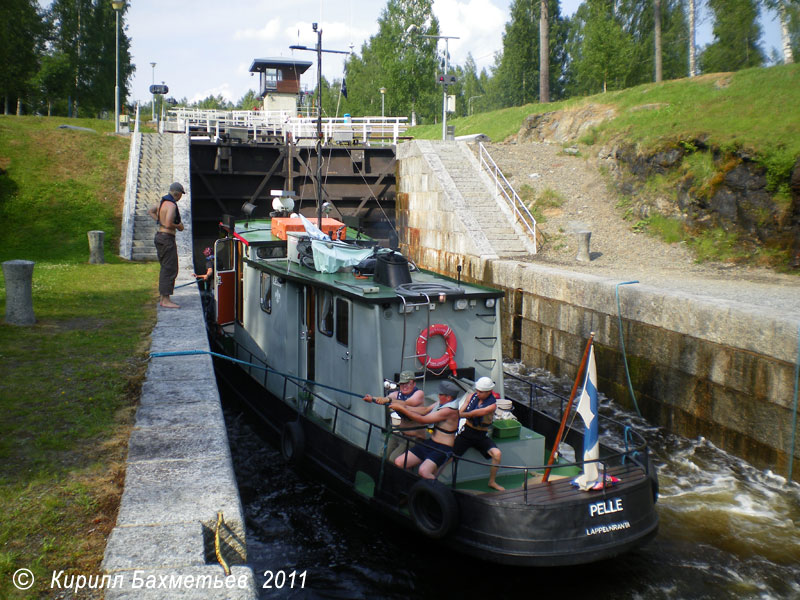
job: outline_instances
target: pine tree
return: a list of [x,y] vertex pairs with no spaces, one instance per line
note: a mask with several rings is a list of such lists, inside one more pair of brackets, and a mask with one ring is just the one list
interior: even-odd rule
[[750,67],[761,66],[766,58],[759,44],[762,29],[758,23],[758,6],[756,0],[708,0],[708,5],[714,16],[715,21],[713,29],[714,41],[704,49],[700,58],[701,71],[706,72],[734,71]]
[[4,97],[4,113],[8,114],[12,104],[22,105],[17,101],[27,96],[31,90],[31,81],[39,66],[40,47],[43,41],[44,25],[42,17],[37,10],[36,0],[4,0],[0,5],[0,66],[0,97]]

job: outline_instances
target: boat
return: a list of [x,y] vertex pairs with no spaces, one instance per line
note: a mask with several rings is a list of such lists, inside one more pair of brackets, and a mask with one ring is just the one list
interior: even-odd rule
[[[574,403],[504,372],[501,340],[502,291],[418,268],[396,250],[379,247],[376,242],[333,218],[305,219],[277,199],[279,211],[260,219],[223,217],[214,247],[216,271],[208,308],[208,331],[219,375],[257,417],[278,444],[283,458],[356,502],[361,509],[387,516],[416,535],[492,563],[526,566],[550,566],[589,563],[619,555],[651,540],[658,531],[658,480],[645,439],[630,427],[596,415],[602,435],[593,459],[581,452],[592,429],[580,419],[566,420]],[[489,377],[506,408],[504,420],[495,419],[492,436],[503,454],[497,477],[505,492],[487,487],[491,464],[473,449],[443,465],[436,479],[423,479],[416,470],[397,467],[386,454],[392,437],[408,447],[415,441],[398,429],[395,416],[385,406],[363,401],[364,395],[383,396],[391,392],[401,373],[411,371],[428,404],[434,404],[441,381],[453,382],[468,398],[480,378]],[[575,483],[589,465],[600,471],[600,482],[588,491]],[[575,450],[577,461],[564,452],[564,444]]]

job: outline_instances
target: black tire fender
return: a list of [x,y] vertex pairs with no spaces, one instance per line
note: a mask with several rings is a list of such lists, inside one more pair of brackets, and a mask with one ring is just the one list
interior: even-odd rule
[[409,509],[413,520],[418,529],[427,536],[437,540],[443,538],[453,531],[458,523],[458,504],[451,490],[443,484],[434,480],[419,480],[411,487],[408,498]]
[[648,456],[648,478],[650,479],[654,505],[657,502],[659,494],[659,484],[657,470],[653,463],[652,458]]
[[287,463],[294,464],[298,464],[302,459],[304,455],[305,445],[305,436],[301,425],[299,421],[290,421],[285,424],[281,433],[280,446],[281,455]]

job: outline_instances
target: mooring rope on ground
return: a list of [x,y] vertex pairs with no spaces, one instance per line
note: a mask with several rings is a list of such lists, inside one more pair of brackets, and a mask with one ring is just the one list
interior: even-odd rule
[[218,511],[217,521],[215,531],[215,541],[214,539],[216,557],[218,561],[223,568],[226,576],[230,576],[231,572],[230,568],[221,553],[220,544],[220,527],[224,524],[223,513]]

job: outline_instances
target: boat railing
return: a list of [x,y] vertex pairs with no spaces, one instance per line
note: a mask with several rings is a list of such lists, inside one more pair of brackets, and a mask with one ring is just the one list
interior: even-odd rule
[[533,253],[537,252],[536,220],[530,212],[525,204],[501,171],[485,147],[482,142],[478,142],[479,154],[479,161],[481,165],[494,181],[495,185],[495,195],[500,196],[506,201],[514,216],[522,225],[530,237],[533,243]]
[[[419,443],[419,439],[410,437],[401,432],[373,422],[341,406],[318,391],[325,390],[361,399],[362,395],[273,369],[263,360],[235,341],[238,350],[237,356],[244,352],[249,356],[249,360],[235,359],[221,354],[211,353],[215,356],[248,366],[252,376],[252,367],[264,372],[262,384],[268,390],[268,379],[271,375],[283,378],[283,399],[291,398],[289,386],[294,385],[297,390],[295,409],[306,418],[312,418],[313,404],[317,400],[333,408],[331,431],[335,433],[342,414],[366,426],[366,438],[362,450],[371,452],[372,439],[376,435],[383,437],[381,458],[383,462],[387,462],[386,450],[389,436],[396,436],[403,440],[407,452],[412,443]],[[529,479],[532,473],[540,473],[549,467],[556,468],[583,467],[588,462],[597,462],[600,473],[605,473],[612,467],[625,464],[629,460],[634,460],[645,468],[649,468],[647,441],[628,426],[615,420],[601,415],[599,423],[622,427],[625,448],[605,453],[595,461],[577,460],[573,462],[560,461],[554,465],[500,465],[500,469],[505,472],[513,471],[523,474],[523,502],[528,503]],[[464,462],[472,463],[488,469],[493,465],[489,462],[470,459],[462,456],[453,458],[440,472],[449,468],[451,472],[450,486],[454,488],[458,485],[458,464]],[[548,395],[562,400],[562,396],[537,384],[508,374],[513,378],[531,385],[532,390],[529,395],[530,409],[537,394],[541,396]]]

